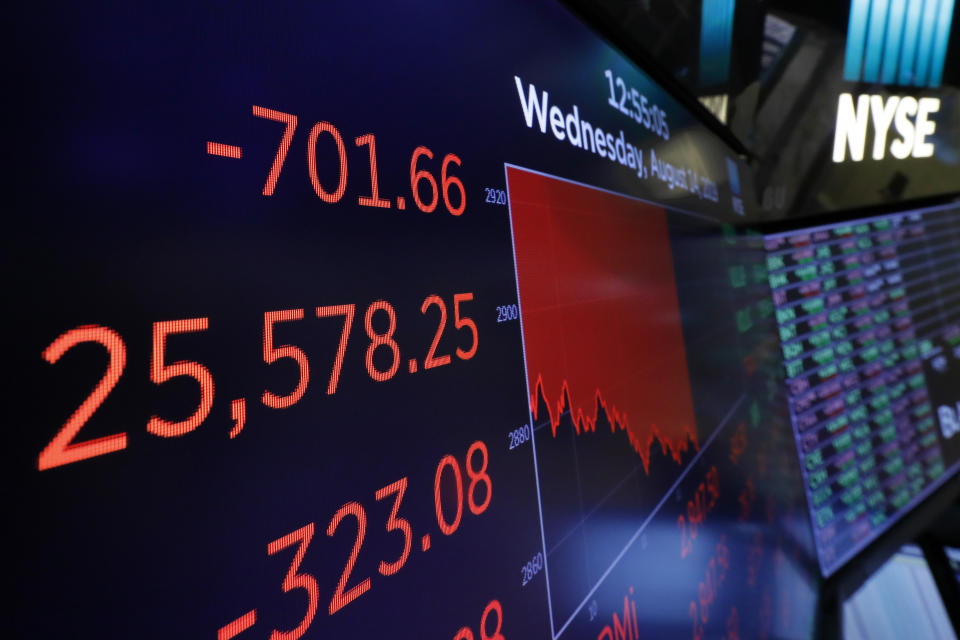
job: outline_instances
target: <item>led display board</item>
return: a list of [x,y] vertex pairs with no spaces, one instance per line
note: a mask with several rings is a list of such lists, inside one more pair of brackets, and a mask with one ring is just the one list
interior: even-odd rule
[[802,229],[766,237],[768,267],[785,363],[791,413],[822,570],[830,575],[960,470],[960,331],[960,208],[953,205]]
[[212,638],[436,637],[451,640],[677,637],[776,638],[808,635],[814,618],[816,574],[802,478],[782,397],[783,373],[762,237],[733,230],[754,215],[745,165],[669,94],[565,8],[544,0],[475,3],[107,4],[20,5],[14,11],[16,120],[8,143],[15,152],[4,260],[12,281],[14,394],[25,415],[9,425],[11,563],[17,601],[10,623],[15,637]]

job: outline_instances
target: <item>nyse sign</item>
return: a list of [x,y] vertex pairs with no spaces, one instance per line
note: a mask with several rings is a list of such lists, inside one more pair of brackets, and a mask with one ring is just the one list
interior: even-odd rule
[[[844,93],[839,96],[836,120],[833,156],[833,161],[837,163],[845,161],[847,148],[852,161],[864,160],[868,129],[873,131],[872,159],[883,160],[888,149],[891,155],[898,159],[931,157],[934,153],[934,144],[926,139],[935,132],[936,124],[931,116],[940,110],[940,98],[902,96],[858,95],[855,105],[852,94]],[[896,136],[888,135],[892,126],[895,130]]]

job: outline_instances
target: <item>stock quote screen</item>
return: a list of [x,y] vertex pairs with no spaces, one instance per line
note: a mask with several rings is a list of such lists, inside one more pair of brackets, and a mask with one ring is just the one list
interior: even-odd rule
[[[403,637],[458,640],[808,637],[821,579],[790,422],[764,236],[737,231],[753,216],[737,157],[645,74],[561,5],[541,0],[443,4],[93,4],[14,8],[16,118],[8,139],[13,154],[4,255],[10,286],[12,392],[25,411],[7,426],[7,513],[13,637],[262,639]],[[903,374],[912,400],[916,370]],[[927,335],[916,326],[918,358]]]
[[766,237],[767,260],[785,362],[791,418],[801,463],[820,563],[825,575],[834,571],[960,470],[960,341],[960,206],[953,205],[800,230]]

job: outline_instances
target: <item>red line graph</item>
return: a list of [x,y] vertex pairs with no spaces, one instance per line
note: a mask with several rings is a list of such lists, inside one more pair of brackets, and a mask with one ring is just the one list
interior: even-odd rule
[[595,432],[600,407],[607,414],[613,432],[623,430],[649,473],[650,451],[656,441],[679,465],[683,452],[699,447],[689,383],[674,272],[665,212],[660,208],[625,197],[509,167],[508,172],[511,211],[532,413],[538,421],[538,397],[545,398],[554,437],[564,411],[570,409],[576,433]]
[[[609,407],[603,397],[601,390],[597,389],[595,395],[595,406],[602,407],[610,422],[612,431],[625,431],[632,448],[641,458],[645,471],[649,473],[650,453],[654,443],[659,443],[664,454],[670,456],[677,464],[681,464],[683,455],[692,447],[699,450],[699,445],[695,431],[688,426],[683,427],[683,433],[679,439],[671,439],[661,435],[657,424],[651,424],[645,441],[640,439],[629,427],[628,419],[625,413],[620,413],[615,406]],[[547,400],[548,410],[553,436],[556,437],[562,414],[568,409],[566,399],[570,397],[569,385],[564,379],[555,411],[549,409],[550,401],[543,389],[542,375],[538,377],[531,399],[531,408],[535,420],[539,421],[537,399],[540,394]],[[583,413],[583,407],[575,405],[576,409],[571,409],[575,430],[578,435],[588,432],[595,432],[599,410],[594,411],[592,417]]]

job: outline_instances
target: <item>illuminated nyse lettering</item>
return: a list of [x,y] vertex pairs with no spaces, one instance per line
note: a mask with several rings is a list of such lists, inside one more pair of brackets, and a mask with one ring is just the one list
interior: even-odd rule
[[855,106],[852,94],[844,93],[839,96],[836,121],[833,157],[833,161],[839,163],[845,160],[846,150],[849,145],[850,157],[853,161],[863,161],[869,126],[872,122],[873,136],[872,158],[876,160],[884,159],[887,147],[888,133],[892,124],[899,136],[890,142],[889,151],[897,160],[909,157],[926,158],[934,155],[934,145],[926,140],[935,130],[936,123],[928,117],[940,109],[940,98],[924,98],[872,95],[859,95]]

